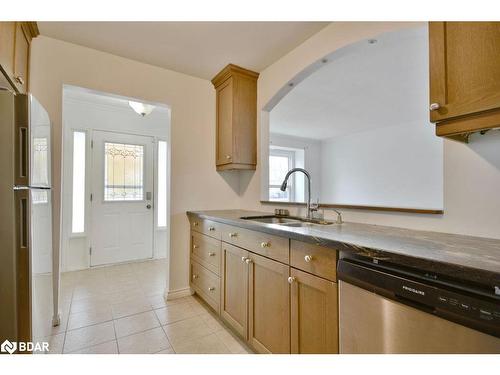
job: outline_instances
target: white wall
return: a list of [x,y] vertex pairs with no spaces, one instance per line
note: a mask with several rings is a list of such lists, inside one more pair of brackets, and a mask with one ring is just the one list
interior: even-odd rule
[[[189,225],[185,211],[192,210],[235,208],[240,207],[240,182],[237,174],[219,174],[215,170],[215,91],[209,81],[197,78],[50,38],[39,36],[32,41],[30,89],[47,110],[53,123],[53,136],[52,163],[54,194],[53,226],[54,238],[59,238],[60,231],[62,136],[62,97],[63,85],[67,84],[168,105],[171,109],[171,248],[169,257],[169,291],[184,290],[188,287],[189,251]],[[55,244],[56,257],[60,248]],[[252,176],[248,172],[247,179]]]
[[[166,106],[156,108],[149,116],[141,117],[129,107],[122,104],[123,100],[106,98],[101,95],[93,94],[71,87],[65,87],[63,97],[63,122],[65,145],[70,146],[64,148],[63,195],[62,211],[63,210],[61,268],[63,272],[88,268],[90,264],[89,250],[91,238],[88,237],[92,208],[87,198],[85,210],[86,222],[85,234],[71,234],[72,200],[72,154],[73,130],[84,130],[87,135],[87,146],[86,150],[87,160],[85,173],[87,190],[86,197],[90,192],[90,183],[92,171],[90,140],[93,130],[103,130],[150,136],[155,138],[155,155],[158,140],[165,140],[170,145],[170,111]],[[165,258],[167,254],[169,236],[167,228],[160,228],[156,226],[158,212],[154,211],[154,258]],[[155,165],[154,180],[155,201],[157,197],[157,165]]]
[[354,205],[436,209],[443,209],[443,145],[441,139],[435,137],[433,129],[426,121],[409,124],[399,124],[330,138],[322,142],[321,155],[323,162],[321,185],[321,202]]
[[[500,151],[500,132],[491,132],[483,136],[477,135],[472,137],[470,144],[464,144],[449,140],[444,140],[444,215],[430,215],[374,212],[358,210],[344,210],[345,219],[350,221],[471,235],[500,238]],[[283,96],[289,91],[288,83],[296,80],[298,73],[304,75],[311,66],[321,64],[321,58],[340,48],[358,40],[371,38],[380,34],[406,27],[414,27],[422,23],[355,22],[334,22],[316,34],[279,60],[261,72],[258,82],[258,110],[267,109],[272,106],[277,94]],[[265,164],[268,156],[267,146],[269,142],[269,112],[263,111],[258,119],[259,143],[260,149],[258,163],[258,171],[246,185],[242,204],[244,208],[271,211],[275,207],[258,203],[261,186],[260,168]]]

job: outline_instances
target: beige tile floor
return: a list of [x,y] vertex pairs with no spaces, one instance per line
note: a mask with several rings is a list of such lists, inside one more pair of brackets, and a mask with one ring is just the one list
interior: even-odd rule
[[89,353],[104,354],[135,353],[139,354],[150,353],[164,354],[177,353],[234,353],[241,354],[250,352],[246,345],[230,332],[214,314],[196,297],[190,296],[170,301],[166,301],[163,297],[167,266],[164,259],[144,262],[118,265],[61,274],[61,302],[62,322],[60,326],[53,329],[50,336],[42,339],[50,342],[50,353]]

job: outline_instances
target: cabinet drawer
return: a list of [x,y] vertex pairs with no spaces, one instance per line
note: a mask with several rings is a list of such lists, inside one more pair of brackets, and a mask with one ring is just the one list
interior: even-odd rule
[[291,240],[290,261],[291,266],[318,276],[334,281],[336,280],[337,250],[294,240]]
[[219,223],[204,219],[201,219],[197,217],[190,217],[190,221],[191,229],[195,231],[217,239],[221,239],[221,234],[223,225]]
[[289,263],[289,239],[260,232],[244,229],[244,228],[225,226],[222,237],[222,240],[253,252],[278,261],[287,264]]
[[191,231],[191,255],[193,259],[200,263],[211,271],[220,276],[220,262],[221,244],[220,240],[215,239],[194,231]]
[[195,261],[191,261],[191,286],[199,296],[213,308],[217,313],[219,312],[220,290],[220,278],[216,275]]

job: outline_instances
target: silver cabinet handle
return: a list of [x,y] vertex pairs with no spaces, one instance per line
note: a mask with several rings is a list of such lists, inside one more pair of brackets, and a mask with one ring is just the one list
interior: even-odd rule
[[227,160],[231,159],[231,155],[226,155],[226,159],[229,159]]
[[310,255],[305,255],[304,258],[305,262],[309,262],[308,263],[312,261],[313,259],[314,258]]
[[208,252],[208,255],[211,256],[211,257],[216,255],[216,253],[214,252]]
[[210,291],[214,291],[215,289],[215,287],[209,287],[208,290]]
[[151,204],[147,204],[146,207],[147,209],[151,209],[152,205],[151,207]]
[[261,245],[262,248],[270,247],[272,245],[268,242],[262,242]]
[[197,279],[199,276],[195,274],[193,274],[192,277],[193,279]]
[[21,85],[24,85],[25,83],[24,78],[23,80],[22,76],[15,76],[15,81]]
[[215,231],[215,227],[212,226],[207,229],[210,231]]
[[198,222],[193,222],[193,226],[195,226],[195,227],[199,225]]
[[237,233],[229,233],[229,237],[232,238],[233,238],[237,237]]
[[195,249],[199,248],[199,246],[195,244],[193,245],[193,249]]
[[252,259],[248,258],[246,259],[245,260],[246,264],[249,264],[253,262]]
[[440,107],[441,107],[439,103],[431,103],[429,107],[430,112],[431,111],[434,111],[440,109]]
[[245,261],[249,258],[245,257],[241,257],[241,261],[243,262],[247,262]]
[[296,278],[291,276],[289,278],[288,276],[288,280],[287,278],[289,284],[291,284],[295,282]]

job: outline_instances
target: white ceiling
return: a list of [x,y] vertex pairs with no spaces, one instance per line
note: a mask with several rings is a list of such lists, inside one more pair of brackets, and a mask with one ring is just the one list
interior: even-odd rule
[[63,90],[64,94],[64,99],[68,99],[80,102],[85,102],[102,106],[113,107],[126,110],[127,111],[133,111],[128,102],[131,101],[135,101],[153,105],[155,114],[157,112],[165,114],[169,114],[171,109],[167,106],[159,103],[150,102],[135,98],[130,98],[117,95],[69,85],[65,85]]
[[363,41],[351,45],[333,54],[328,60],[327,64],[297,85],[272,109],[270,116],[270,132],[306,138],[321,139],[387,126],[408,124],[418,122],[428,122],[428,43],[427,26],[380,35],[374,45]]
[[172,70],[211,80],[225,65],[232,63],[259,72],[274,62],[326,26],[327,22],[37,22],[42,35],[66,41]]

